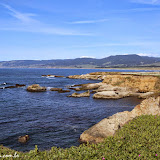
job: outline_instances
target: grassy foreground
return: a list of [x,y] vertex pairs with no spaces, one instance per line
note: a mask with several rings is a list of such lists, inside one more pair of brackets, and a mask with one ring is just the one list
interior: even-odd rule
[[[63,160],[61,159],[71,160],[116,160],[114,159],[123,160],[141,159],[146,160],[156,160],[160,159],[160,116],[144,115],[136,118],[127,124],[121,129],[117,131],[114,137],[108,137],[103,143],[97,144],[93,144],[81,145],[78,147],[74,147],[74,146],[70,148],[64,149],[53,147],[48,151],[39,151],[37,147],[29,152],[24,153],[15,151],[2,146],[0,146],[0,159],[21,159],[29,160],[27,159],[34,160]],[[2,156],[13,156],[8,158]],[[16,156],[20,156],[18,157],[16,158]]]

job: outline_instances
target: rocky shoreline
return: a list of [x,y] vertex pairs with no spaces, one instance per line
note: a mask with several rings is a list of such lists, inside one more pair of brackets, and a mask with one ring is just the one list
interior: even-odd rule
[[144,100],[141,104],[136,106],[131,112],[127,111],[117,113],[100,121],[100,122],[96,124],[87,130],[83,132],[80,136],[80,140],[81,142],[85,142],[96,143],[103,142],[105,138],[106,138],[109,136],[114,136],[117,130],[121,129],[123,126],[134,118],[141,115],[160,115],[160,97],[151,97],[149,98]]
[[141,115],[160,115],[160,95],[159,97],[160,91],[159,93],[160,85],[160,73],[158,72],[152,72],[146,73],[148,72],[133,73],[127,72],[129,73],[123,73],[117,72],[119,73],[111,72],[113,73],[101,72],[90,73],[92,74],[83,75],[69,76],[69,78],[95,79],[102,79],[103,81],[95,84],[81,85],[81,88],[75,90],[90,89],[95,89],[94,92],[96,92],[93,96],[93,98],[114,99],[122,98],[132,96],[136,96],[139,98],[143,98],[146,100],[143,100],[141,104],[137,105],[131,112],[127,111],[117,113],[112,116],[106,118],[102,120],[101,121],[82,133],[80,136],[80,141],[83,142],[98,143],[103,141],[105,141],[103,140],[109,136],[114,136],[115,132],[119,129],[123,127],[123,125],[127,123],[133,119],[134,118]]
[[[91,96],[96,99],[117,99],[127,97],[134,97],[143,98],[144,100],[131,111],[126,111],[117,113],[109,117],[103,119],[99,122],[93,126],[82,133],[79,138],[82,143],[87,143],[85,142],[94,143],[98,143],[102,142],[109,136],[114,136],[117,131],[118,130],[122,129],[125,124],[137,117],[143,115],[160,115],[160,72],[133,72],[135,73],[129,72],[96,72],[82,75],[74,75],[66,77],[57,75],[43,75],[43,77],[65,78],[76,79],[83,79],[100,80],[96,83],[78,84],[69,86],[64,88],[56,88],[56,86],[53,88],[49,88],[41,86],[37,84],[30,85],[26,88],[24,84],[9,84],[5,83],[1,84],[1,89],[25,87],[27,91],[32,92],[39,92],[56,91],[59,93],[67,93],[64,96],[76,98],[85,97],[89,97]],[[29,135],[24,135],[18,138],[18,142],[22,143],[26,143],[29,139]]]
[[[70,92],[71,89],[77,91],[66,97],[88,97],[93,93],[93,98],[98,99],[117,99],[127,97],[136,97],[145,99],[131,111],[126,111],[117,113],[109,117],[102,120],[96,124],[92,127],[85,131],[80,135],[80,141],[83,142],[98,143],[103,141],[109,136],[114,136],[115,132],[119,129],[123,127],[123,125],[130,121],[134,118],[141,115],[150,115],[148,114],[156,115],[160,115],[160,96],[159,98],[160,92],[160,72],[102,72],[95,72],[90,74],[78,75],[73,75],[64,78],[77,79],[81,79],[100,80],[100,82],[98,83],[78,84],[70,86],[64,90],[61,88],[51,88],[50,91],[57,91],[60,93]],[[42,87],[34,84],[35,85],[28,86],[27,91],[34,92],[42,92],[47,91],[46,87]],[[56,77],[61,78],[64,76],[47,75],[43,75],[43,77]],[[80,91],[86,91],[82,93],[77,93]]]
[[127,111],[117,113],[112,116],[109,117],[102,120],[98,123],[94,125],[94,126],[83,132],[80,136],[80,141],[83,142],[98,143],[104,141],[104,139],[108,137],[109,136],[114,136],[115,132],[119,129],[123,127],[123,125],[130,121],[134,118],[141,115],[160,115],[160,99],[159,95],[160,83],[160,73],[158,72],[139,72],[133,73],[127,72],[129,73],[111,72],[96,72],[84,75],[80,75],[68,76],[68,78],[81,79],[94,79],[103,80],[103,81],[99,83],[87,84],[83,84],[79,86],[81,87],[75,88],[76,91],[83,90],[93,90],[95,93],[92,98],[115,99],[132,96],[136,96],[139,98],[146,98],[146,99],[142,101],[142,103],[136,106],[131,112]]

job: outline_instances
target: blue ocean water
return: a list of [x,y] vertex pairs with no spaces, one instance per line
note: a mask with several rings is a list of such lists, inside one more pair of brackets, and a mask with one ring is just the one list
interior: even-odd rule
[[[53,146],[61,147],[66,148],[74,145],[75,146],[80,145],[78,140],[81,133],[101,120],[118,112],[127,110],[129,111],[133,109],[142,100],[135,98],[127,98],[116,100],[107,100],[93,99],[92,96],[88,98],[89,97],[76,98],[68,97],[66,96],[70,94],[75,91],[71,91],[70,93],[60,93],[51,91],[35,93],[26,91],[26,87],[16,88],[0,89],[0,144],[2,144],[13,149],[21,151],[27,151],[34,149],[35,145],[38,145],[38,148],[42,150],[49,149]],[[89,80],[85,80],[62,78],[50,78],[42,77],[41,75],[53,74],[54,75],[61,75],[65,76],[79,74],[84,74],[92,72],[101,71],[119,71],[117,70],[111,70],[89,69],[0,69],[0,84],[6,83],[13,84],[26,84],[27,86],[33,84],[40,84],[41,86],[52,87],[61,87],[65,89],[68,85],[78,84],[99,82],[100,81]],[[30,140],[25,144],[20,144],[18,141],[18,137],[27,134],[30,136]]]

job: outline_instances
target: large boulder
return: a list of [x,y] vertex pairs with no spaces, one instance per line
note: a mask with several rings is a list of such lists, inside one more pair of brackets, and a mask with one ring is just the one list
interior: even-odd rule
[[32,92],[42,92],[46,91],[46,87],[42,87],[38,84],[34,84],[32,85],[27,87],[27,91]]
[[26,143],[29,139],[29,135],[24,135],[26,136],[22,136],[18,137],[18,142],[22,143]]
[[112,116],[109,117],[102,120],[98,123],[96,124],[92,127],[85,131],[81,134],[80,139],[83,142],[91,142],[97,143],[101,142],[106,138],[109,136],[113,136],[115,134],[116,130],[120,129],[121,127],[129,121],[138,116],[143,115],[151,115],[149,114],[156,115],[160,115],[160,97],[154,98],[156,97],[151,97],[149,98],[144,100],[141,104],[136,106],[131,112],[127,111],[117,113]]
[[87,92],[79,93],[72,93],[74,94],[67,96],[70,97],[89,97],[90,95],[90,91],[88,90]]

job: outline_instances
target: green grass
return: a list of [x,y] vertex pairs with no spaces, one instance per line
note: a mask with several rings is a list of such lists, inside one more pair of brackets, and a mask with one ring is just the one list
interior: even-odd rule
[[[134,119],[130,122],[122,127],[119,131],[117,131],[114,137],[108,137],[103,143],[95,144],[80,145],[79,147],[73,147],[65,149],[53,147],[48,151],[39,151],[37,147],[29,152],[25,153],[21,152],[17,152],[20,158],[12,158],[15,159],[22,159],[29,160],[27,159],[36,160],[64,160],[62,159],[69,160],[100,160],[104,157],[107,160],[131,160],[135,159],[146,160],[156,160],[160,159],[160,116],[143,115]],[[15,151],[1,146],[0,149],[0,156],[10,154],[14,155]]]

